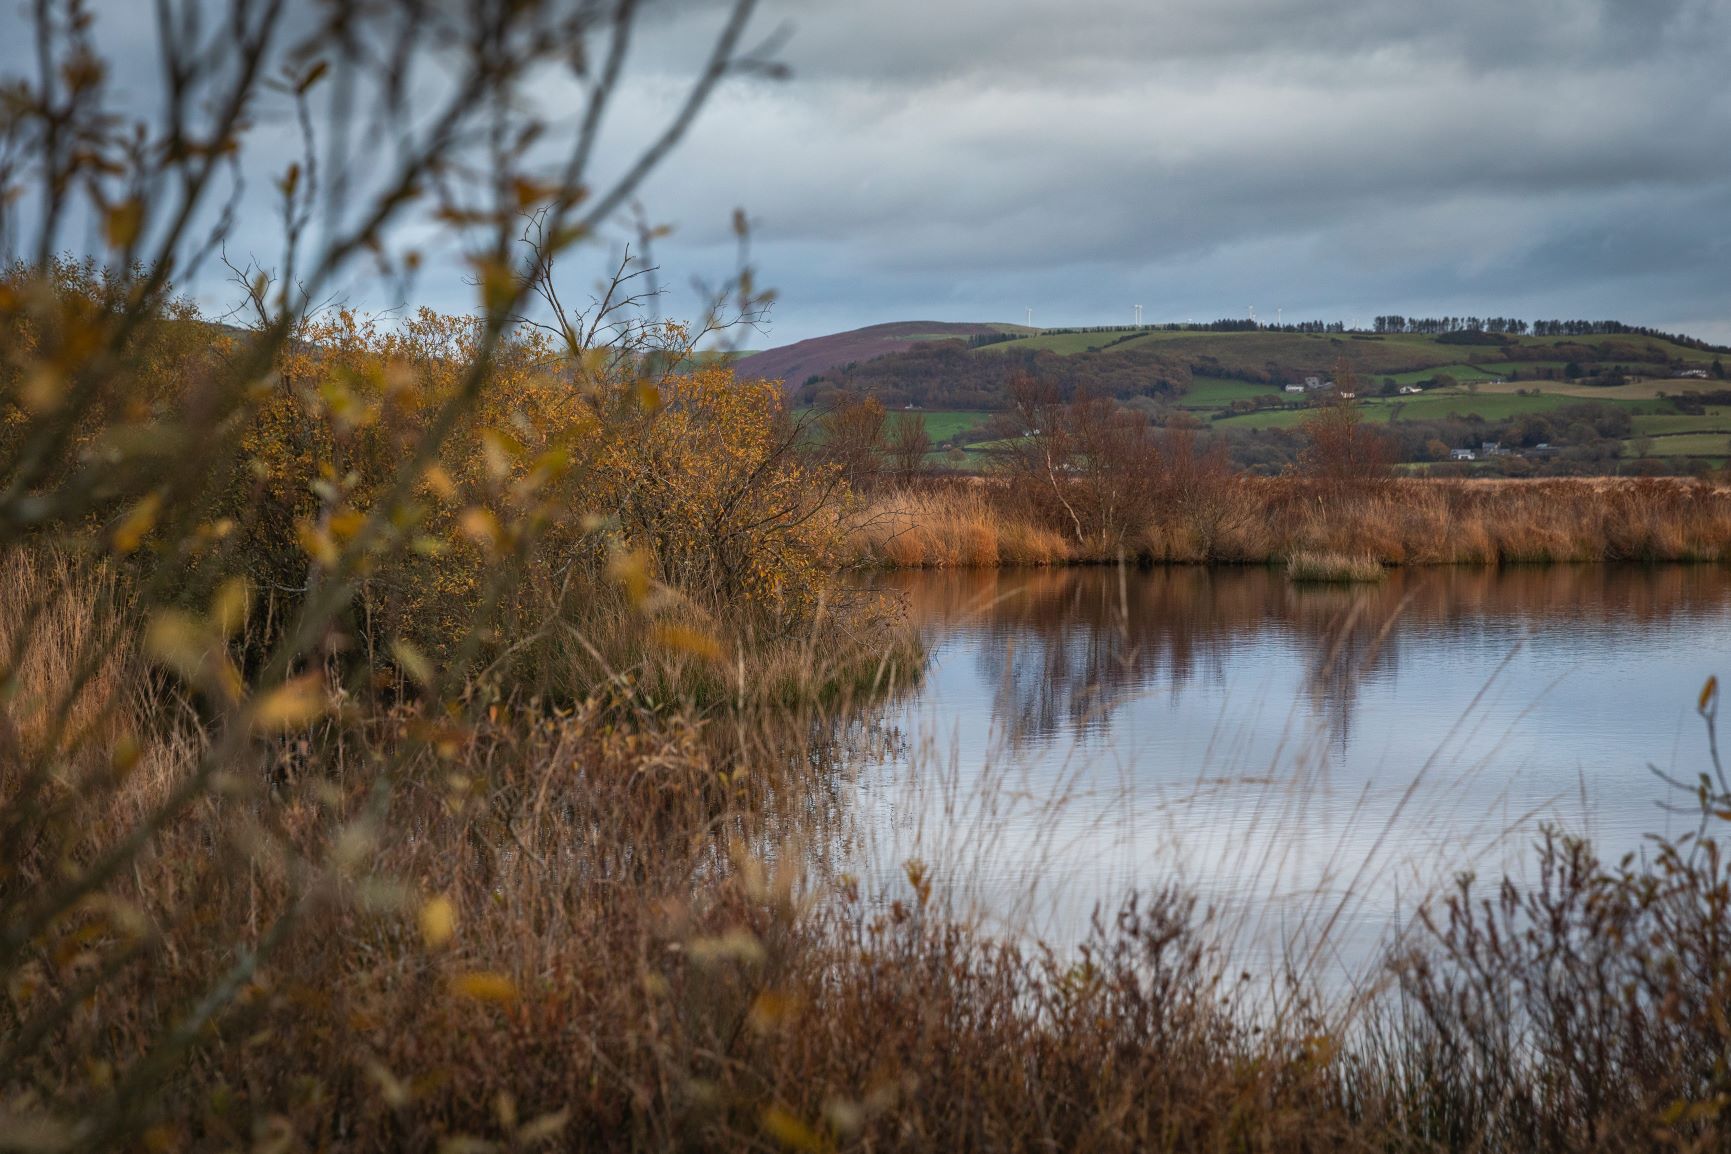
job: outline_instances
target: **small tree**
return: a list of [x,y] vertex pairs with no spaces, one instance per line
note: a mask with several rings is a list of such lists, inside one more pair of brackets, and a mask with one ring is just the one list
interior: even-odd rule
[[932,442],[922,417],[915,413],[903,413],[893,422],[888,439],[888,450],[891,463],[898,478],[906,482],[923,470]]
[[1350,366],[1343,360],[1336,365],[1337,390],[1334,395],[1323,400],[1304,421],[1303,428],[1307,443],[1300,457],[1300,467],[1306,475],[1336,487],[1357,487],[1387,478],[1393,454],[1386,436],[1365,424],[1357,404],[1341,394],[1355,392],[1356,379]]
[[1125,551],[1131,534],[1145,526],[1152,515],[1159,478],[1160,455],[1145,414],[1125,410],[1109,399],[1082,393],[1069,402],[1062,401],[1052,385],[1024,376],[1010,382],[1012,408],[1002,427],[1007,434],[1002,466],[1012,479],[1012,491],[1035,506],[1039,513],[1074,536],[1078,544],[1108,555]]
[[878,477],[885,448],[886,411],[880,401],[870,396],[845,396],[821,419],[822,455],[838,466],[849,483],[857,487],[869,486]]

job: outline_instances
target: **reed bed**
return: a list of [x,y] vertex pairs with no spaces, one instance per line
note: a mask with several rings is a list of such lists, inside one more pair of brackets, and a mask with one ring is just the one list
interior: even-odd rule
[[1386,570],[1380,561],[1367,555],[1354,555],[1324,552],[1300,551],[1291,555],[1287,562],[1286,571],[1288,579],[1296,583],[1327,583],[1342,584],[1379,582],[1386,578]]
[[[1144,523],[1115,541],[1078,540],[1028,507],[1009,486],[992,480],[960,481],[877,494],[849,544],[858,563],[908,568],[1111,562],[1123,558],[1152,563],[1282,564],[1301,552],[1366,557],[1384,565],[1515,564],[1604,561],[1711,562],[1731,557],[1731,489],[1706,481],[1606,478],[1495,482],[1401,479],[1350,486],[1326,485],[1298,478],[1231,477],[1210,493],[1160,501]],[[1007,549],[1002,542],[1031,543]]]

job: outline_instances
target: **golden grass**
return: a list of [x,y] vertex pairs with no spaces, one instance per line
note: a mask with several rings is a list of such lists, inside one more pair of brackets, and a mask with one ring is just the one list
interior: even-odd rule
[[[869,893],[821,864],[845,828],[833,785],[844,776],[860,711],[694,713],[602,695],[569,708],[501,700],[459,726],[432,704],[373,702],[255,746],[218,791],[157,832],[150,852],[32,946],[0,1005],[0,1054],[62,1004],[76,1007],[0,1075],[0,1123],[66,1078],[124,1078],[146,1048],[285,924],[292,936],[241,982],[235,1007],[199,1030],[197,1056],[126,1107],[143,1148],[652,1150],[1482,1150],[1639,1148],[1657,1133],[1705,1148],[1725,1138],[1716,1112],[1676,1112],[1686,1094],[1723,1094],[1723,999],[1731,969],[1719,941],[1726,876],[1717,854],[1673,860],[1663,886],[1595,874],[1572,848],[1553,849],[1544,889],[1482,904],[1463,889],[1427,947],[1397,960],[1398,995],[1345,1022],[1301,997],[1278,1019],[1259,1012],[1207,942],[1205,915],[1171,889],[1102,912],[1082,955],[994,937],[953,916],[917,862],[900,900]],[[24,900],[128,835],[209,746],[169,698],[131,690],[144,670],[106,576],[52,555],[8,558],[0,641],[20,640],[19,604],[47,606],[36,635],[65,647],[26,664],[5,713],[25,742],[0,761],[0,801],[15,800],[43,702],[76,695],[81,652],[96,659],[88,732],[137,735],[149,773],[91,774],[52,797],[66,855],[7,845],[0,902]],[[785,648],[773,677],[828,678],[817,653],[800,670]],[[1659,935],[1689,955],[1689,966],[1630,947]]]
[[1073,560],[1073,552],[1062,534],[1023,518],[1002,516],[981,485],[963,484],[938,488],[880,493],[860,515],[848,541],[855,558],[899,568],[954,568],[1057,564]]
[[[1168,503],[1135,539],[1138,559],[1147,562],[1277,564],[1303,552],[1365,557],[1384,565],[1505,564],[1607,561],[1675,562],[1717,561],[1731,556],[1731,490],[1707,482],[1666,479],[1584,479],[1484,482],[1408,478],[1346,490],[1288,478],[1234,478],[1218,495]],[[848,544],[857,563],[907,568],[1108,561],[1065,537],[1058,526],[1040,524],[1002,484],[987,481],[880,494]]]
[[1288,559],[1286,570],[1287,578],[1296,583],[1372,583],[1386,579],[1386,571],[1382,563],[1367,555],[1353,555],[1323,552],[1298,551]]

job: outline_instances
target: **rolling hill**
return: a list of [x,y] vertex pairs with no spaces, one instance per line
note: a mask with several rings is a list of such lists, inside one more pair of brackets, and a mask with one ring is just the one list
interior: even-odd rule
[[976,335],[1031,331],[1008,325],[914,321],[883,324],[811,339],[741,357],[733,364],[737,373],[743,377],[785,381],[795,388],[811,378],[886,355],[904,352],[927,340],[965,342]]
[[[1027,374],[1067,390],[1082,387],[1124,399],[1136,396],[1182,398],[1200,381],[1234,380],[1250,386],[1277,386],[1331,373],[1342,360],[1351,365],[1363,387],[1378,389],[1391,379],[1398,385],[1504,380],[1553,380],[1615,372],[1659,380],[1706,368],[1726,354],[1656,336],[1633,334],[1577,336],[1483,336],[1470,342],[1448,335],[1299,332],[1287,330],[1105,329],[1081,331],[1033,331],[1005,325],[904,322],[841,333],[743,357],[735,366],[742,375],[781,380],[805,402],[833,390],[872,393],[888,404],[933,407],[995,407],[1011,377]],[[985,344],[968,339],[996,333],[1006,338]]]
[[1437,444],[1454,449],[1517,435],[1532,443],[1552,438],[1564,449],[1596,452],[1604,468],[1614,467],[1617,456],[1722,460],[1727,455],[1731,386],[1723,376],[1731,352],[1641,331],[1568,336],[1307,332],[1287,330],[1127,329],[1036,331],[1001,325],[950,326],[911,322],[831,336],[742,359],[740,371],[785,380],[796,405],[823,407],[842,394],[871,394],[894,410],[917,410],[939,448],[933,462],[956,468],[979,468],[991,455],[995,411],[1004,408],[1011,379],[1031,375],[1067,393],[1084,387],[1143,409],[1162,423],[1194,423],[1226,439],[1244,464],[1276,468],[1297,443],[1276,444],[1269,436],[1291,435],[1304,422],[1315,397],[1284,388],[1311,376],[1332,377],[1343,360],[1356,375],[1363,417],[1399,434],[1404,461],[1434,459]]

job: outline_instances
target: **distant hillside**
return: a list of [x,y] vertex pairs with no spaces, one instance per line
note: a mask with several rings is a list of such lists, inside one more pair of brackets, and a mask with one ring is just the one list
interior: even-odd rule
[[785,381],[789,388],[797,388],[814,376],[820,376],[845,367],[914,348],[922,342],[950,340],[965,342],[973,336],[1028,331],[1011,325],[915,321],[883,324],[812,339],[742,357],[733,364],[738,376]]
[[965,339],[1011,327],[910,322],[823,338],[741,360],[741,372],[783,379],[799,401],[809,403],[834,390],[872,393],[888,404],[961,409],[988,409],[1002,405],[1010,378],[1028,374],[1068,392],[1080,388],[1125,399],[1137,396],[1181,399],[1199,382],[1224,380],[1275,388],[1313,376],[1330,377],[1338,361],[1350,364],[1367,390],[1434,380],[1558,380],[1620,372],[1648,379],[1706,370],[1719,355],[1701,346],[1641,333],[1553,335],[1300,332],[1288,330],[1202,331],[1191,329],[1119,329],[1019,332],[989,344]]

